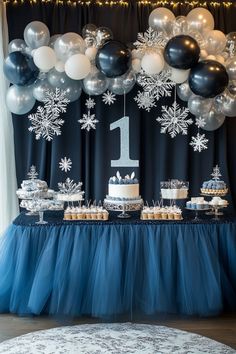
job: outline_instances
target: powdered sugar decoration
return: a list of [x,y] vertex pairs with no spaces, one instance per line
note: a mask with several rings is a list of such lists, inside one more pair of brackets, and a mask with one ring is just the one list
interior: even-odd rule
[[72,162],[70,158],[65,157],[60,159],[62,160],[59,163],[59,167],[61,170],[66,172],[66,173],[71,170],[72,166]]
[[206,139],[205,134],[201,134],[198,132],[196,136],[192,136],[192,139],[189,145],[193,147],[194,151],[201,152],[202,150],[206,150],[208,147],[207,148],[208,139]]
[[189,109],[185,108],[181,108],[175,100],[172,106],[173,107],[163,106],[162,107],[162,116],[157,118],[156,120],[161,124],[161,133],[165,133],[163,134],[169,133],[172,138],[176,137],[177,134],[187,135],[188,131],[188,126],[192,124],[193,120],[190,118],[188,118]]

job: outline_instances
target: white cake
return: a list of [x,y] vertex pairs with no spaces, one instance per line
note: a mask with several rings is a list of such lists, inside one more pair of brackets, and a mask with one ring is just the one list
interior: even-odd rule
[[139,194],[139,183],[135,176],[134,172],[130,175],[132,176],[126,175],[123,179],[121,176],[119,172],[119,170],[116,175],[117,176],[112,177],[109,179],[108,188],[108,194],[106,198],[109,200],[120,201],[128,201],[137,200],[141,199],[141,198]]

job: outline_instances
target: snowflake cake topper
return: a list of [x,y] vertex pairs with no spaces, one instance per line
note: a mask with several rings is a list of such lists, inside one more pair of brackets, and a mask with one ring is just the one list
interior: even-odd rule
[[77,121],[82,124],[81,129],[86,129],[89,133],[90,129],[96,129],[96,125],[99,121],[96,119],[95,118],[95,114],[91,114],[89,110],[87,114],[83,114],[83,118]]
[[61,127],[64,123],[64,120],[59,117],[61,113],[66,113],[66,107],[70,101],[66,97],[66,92],[57,88],[53,91],[47,90],[45,93],[44,106],[38,106],[36,113],[30,114],[28,117],[32,125],[27,129],[31,132],[35,132],[37,141],[41,138],[45,138],[47,141],[51,141],[55,135],[61,135]]
[[102,95],[102,100],[104,103],[105,104],[110,106],[112,103],[113,105],[116,100],[115,94],[109,91],[108,91]]
[[207,145],[207,144],[209,140],[205,138],[205,134],[201,134],[198,132],[196,137],[193,136],[191,142],[190,141],[190,146],[192,146],[195,152],[196,151],[201,152],[202,150],[206,150],[208,148]]
[[137,96],[133,98],[137,103],[138,107],[147,111],[148,112],[150,112],[150,110],[152,107],[156,107],[156,104],[155,99],[149,92],[143,91],[144,92],[138,91]]
[[153,29],[150,27],[143,33],[138,33],[136,42],[134,42],[134,46],[138,49],[137,50],[143,54],[152,51],[152,52],[160,49],[164,48],[168,40],[166,35],[162,32],[158,32]]
[[72,166],[72,162],[70,158],[64,157],[64,160],[62,157],[61,160],[59,163],[59,167],[61,170],[66,172],[66,173],[71,170]]
[[93,99],[89,97],[89,99],[87,99],[85,104],[89,110],[95,107],[96,104],[94,99]]
[[62,182],[58,183],[58,186],[60,193],[65,194],[69,194],[69,195],[77,193],[81,193],[81,195],[85,193],[81,191],[82,183],[82,182],[77,183],[73,183],[75,182],[69,178],[67,178],[65,182]]
[[213,178],[213,180],[219,180],[222,175],[220,171],[220,169],[218,165],[216,165],[213,169],[213,173],[211,175]]
[[161,124],[161,133],[165,134],[169,133],[171,137],[172,138],[176,137],[177,134],[187,135],[188,131],[188,126],[192,124],[193,122],[192,118],[188,118],[187,119],[189,110],[186,108],[181,108],[175,100],[172,106],[173,107],[163,106],[162,107],[162,116],[157,118],[156,120]]
[[37,179],[38,175],[37,171],[36,170],[36,166],[32,165],[30,168],[29,173],[28,171],[27,176],[30,177],[28,178],[32,180]]

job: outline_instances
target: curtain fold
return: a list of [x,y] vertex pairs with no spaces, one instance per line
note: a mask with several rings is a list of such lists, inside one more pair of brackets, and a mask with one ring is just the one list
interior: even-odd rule
[[1,76],[0,85],[0,119],[1,123],[0,136],[0,162],[1,166],[0,181],[0,201],[1,205],[0,222],[0,233],[6,228],[11,221],[19,212],[18,203],[15,192],[17,187],[16,180],[15,158],[12,119],[11,115],[5,103],[6,99],[6,92],[9,85],[5,79],[3,72],[4,55],[7,51],[8,39],[8,30],[5,4],[0,1],[0,22],[1,20],[0,29],[0,78]]

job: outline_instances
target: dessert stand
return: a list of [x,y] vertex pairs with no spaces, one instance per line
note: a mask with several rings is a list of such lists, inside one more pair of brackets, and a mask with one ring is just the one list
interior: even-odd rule
[[48,222],[44,220],[44,212],[47,211],[54,211],[63,210],[64,208],[63,204],[58,202],[54,200],[36,199],[38,200],[31,200],[25,201],[25,208],[31,212],[36,214],[30,214],[33,215],[39,215],[39,221],[36,222],[36,224],[42,224],[40,225],[47,224]]
[[[228,205],[213,205],[209,204],[210,206],[209,210],[211,210],[205,214],[214,216],[213,220],[218,220],[220,215],[221,216],[225,214],[221,211],[218,210],[222,209],[227,208]],[[218,194],[216,195],[204,193],[201,193],[201,196],[210,197],[212,198],[217,196],[218,197],[224,197],[228,194],[224,193]]]
[[132,216],[126,212],[129,212],[138,211],[142,209],[143,204],[143,200],[142,199],[134,201],[114,201],[106,199],[104,201],[104,208],[110,211],[121,211],[121,213],[117,216],[120,218],[128,218]]
[[195,218],[193,220],[194,222],[198,222],[202,220],[201,219],[199,216],[199,212],[205,212],[211,209],[212,208],[197,209],[189,208],[187,207],[184,209],[195,212]]
[[[31,197],[28,196],[27,193],[25,195],[23,191],[19,192],[19,189],[17,192],[17,196],[21,201],[20,205],[22,208],[26,208],[28,210],[26,206],[30,203],[27,202],[32,201],[37,202],[37,200],[52,199],[54,195],[54,191],[52,190],[48,190],[47,192],[39,190],[35,190],[35,192],[33,192]],[[39,212],[35,211],[31,210],[32,211],[28,211],[25,215],[30,216],[37,216]]]

